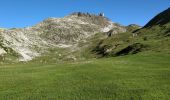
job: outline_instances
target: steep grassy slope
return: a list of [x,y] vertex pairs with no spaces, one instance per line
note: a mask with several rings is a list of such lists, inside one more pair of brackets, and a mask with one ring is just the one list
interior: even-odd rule
[[[127,28],[128,32],[116,34],[114,35],[110,35],[107,37],[100,39],[98,39],[98,42],[95,41],[97,44],[92,51],[93,51],[93,53],[97,54],[102,57],[105,56],[117,56],[131,54],[135,54],[139,52],[147,51],[158,52],[168,52],[170,49],[170,23],[169,16],[170,11],[169,9],[165,11],[158,15],[154,18],[144,27],[140,29],[136,29],[138,28],[133,26],[128,26]],[[166,14],[167,16],[165,16]],[[167,17],[168,15],[169,17]],[[162,21],[164,22],[161,22]],[[165,22],[166,21],[168,22]]]
[[139,52],[147,51],[158,52],[162,52],[167,53],[170,49],[170,8],[167,9],[156,16],[143,27],[144,28],[139,29],[137,28],[141,28],[136,25],[131,25],[127,26],[127,30],[128,32],[114,35],[110,35],[107,37],[103,39],[99,39],[98,42],[98,43],[94,49],[92,51],[97,54],[101,56],[117,56],[131,54],[135,54]]
[[162,12],[155,16],[152,20],[147,23],[144,27],[145,28],[151,27],[157,25],[162,25],[166,24],[170,22],[170,8],[168,8],[168,9]]
[[168,30],[163,30],[159,29],[162,28],[158,26],[158,28],[154,27],[151,29],[143,29],[139,31],[136,33],[123,33],[117,34],[111,37],[107,37],[103,39],[99,40],[98,40],[97,44],[92,51],[94,51],[92,52],[101,56],[101,57],[106,56],[116,56],[130,54],[134,54],[139,52],[148,51],[157,52],[161,51],[160,52],[164,51],[165,53],[169,51],[170,49],[170,38],[168,35],[169,33],[165,32]]
[[170,53],[164,55],[164,52],[158,53],[149,52],[145,52],[134,55],[96,60],[92,60],[84,62],[69,63],[59,64],[43,64],[35,63],[0,66],[0,80],[1,78],[0,87],[0,100],[16,100],[20,99],[25,100],[46,100],[48,99],[55,100],[113,100],[115,99],[122,100],[168,100],[170,97],[170,82],[169,78],[170,72],[170,63],[169,61],[170,57]]

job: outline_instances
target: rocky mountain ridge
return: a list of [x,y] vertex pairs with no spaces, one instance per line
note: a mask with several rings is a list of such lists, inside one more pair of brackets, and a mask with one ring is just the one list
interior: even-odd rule
[[0,40],[1,38],[0,45],[0,54],[2,59],[6,58],[7,55],[13,56],[14,54],[17,59],[17,61],[29,61],[45,52],[50,48],[72,48],[77,46],[78,42],[86,42],[86,39],[97,33],[110,31],[111,29],[116,31],[113,33],[125,32],[126,28],[120,25],[113,23],[103,16],[97,15],[88,14],[86,15],[84,14],[80,16],[79,14],[72,14],[63,18],[49,18],[45,20],[34,26],[25,28],[17,29],[1,29],[0,32]]

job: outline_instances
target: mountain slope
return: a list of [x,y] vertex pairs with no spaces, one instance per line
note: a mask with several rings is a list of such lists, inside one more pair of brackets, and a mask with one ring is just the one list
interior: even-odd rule
[[144,26],[144,28],[151,27],[155,25],[162,25],[166,24],[170,22],[170,8],[168,8],[168,9],[162,12],[156,16]]
[[158,37],[164,36],[162,37],[166,36],[170,36],[170,8],[168,8],[168,9],[155,16],[152,20],[151,18],[151,22],[150,20],[144,27],[137,31],[135,33],[139,35],[140,34],[144,35],[145,33],[145,35],[160,36]]
[[127,26],[127,32],[114,35],[101,39],[96,42],[96,46],[93,46],[93,49],[91,50],[93,53],[98,55],[98,57],[119,56],[131,54],[135,54],[141,52],[160,52],[169,53],[170,47],[170,19],[169,21],[170,15],[170,9],[168,9],[164,11],[151,20],[145,27],[137,29],[139,28],[136,27],[135,29],[134,25]]
[[[75,13],[70,15],[63,18],[49,18],[45,20],[34,26],[20,29],[2,29],[0,30],[1,42],[1,54],[4,60],[6,56],[10,54],[10,51],[6,52],[3,47],[8,48],[9,48],[17,54],[16,58],[19,58],[14,60],[19,61],[28,61],[38,56],[40,56],[46,52],[48,52],[50,48],[68,48],[68,51],[76,50],[78,48],[77,45],[80,42],[86,42],[87,39],[97,33],[110,31],[110,29],[116,29],[115,33],[124,32],[127,30],[122,26],[113,23],[103,16],[96,15],[83,13],[82,12],[81,17],[79,13]],[[11,61],[13,60],[15,59],[11,59]]]
[[[133,24],[126,27],[110,21],[105,17],[100,15],[95,15],[87,13],[74,13],[63,18],[49,18],[41,22],[34,26],[20,29],[0,29],[0,39],[1,37],[0,46],[0,51],[1,59],[5,60],[16,61],[29,61],[37,57],[34,61],[48,62],[50,61],[75,60],[79,59],[88,58],[111,56],[120,56],[130,54],[134,54],[147,51],[154,52],[168,52],[170,43],[170,19],[169,21],[170,15],[170,7],[168,9],[159,14],[155,17],[147,24],[142,28],[140,26]],[[161,49],[157,47],[163,48]]]

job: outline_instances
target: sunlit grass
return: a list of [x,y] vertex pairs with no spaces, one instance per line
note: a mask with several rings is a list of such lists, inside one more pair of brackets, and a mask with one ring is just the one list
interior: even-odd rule
[[169,81],[170,73],[170,54],[166,54],[162,53],[153,54],[149,52],[141,54],[126,56],[111,58],[104,58],[102,59],[83,62],[59,64],[49,64],[51,63],[45,65],[37,63],[38,64],[20,64],[1,66],[0,69],[0,100],[45,100],[49,99],[56,100],[113,100],[117,99],[122,100],[152,100],[167,100],[170,96],[170,79]]

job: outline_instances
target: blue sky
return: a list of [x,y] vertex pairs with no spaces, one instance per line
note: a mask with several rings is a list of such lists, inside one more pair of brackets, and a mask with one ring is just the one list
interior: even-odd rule
[[144,25],[153,17],[158,13],[170,7],[170,0],[0,0],[0,27],[10,28],[15,27],[19,28],[22,27],[31,26],[36,24],[49,17],[63,17],[73,12],[77,12],[77,11],[94,13],[96,14],[100,12],[104,12],[106,16],[114,22],[117,22],[123,25],[134,24]]

